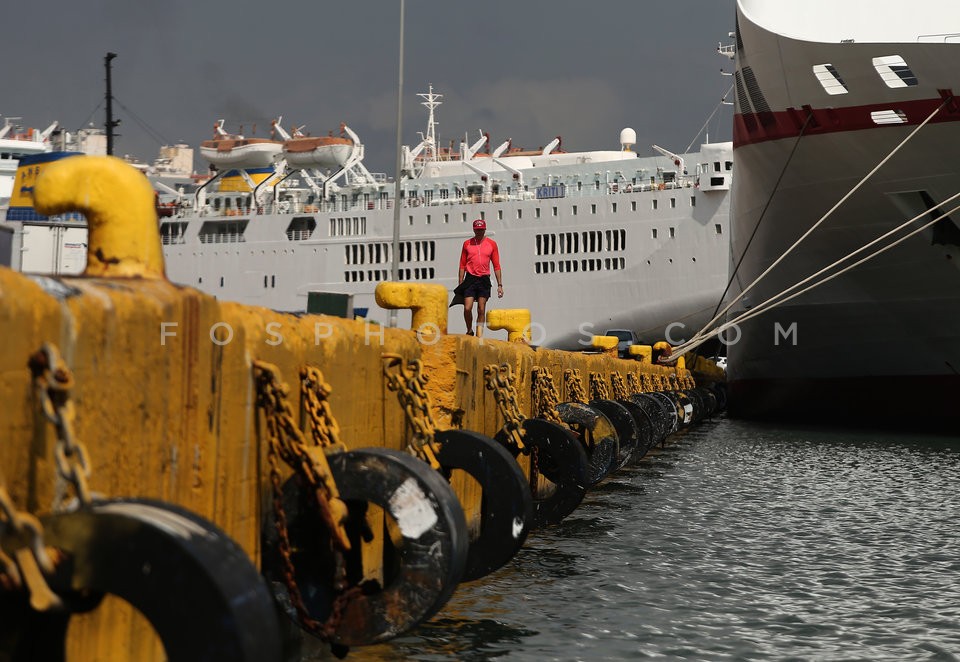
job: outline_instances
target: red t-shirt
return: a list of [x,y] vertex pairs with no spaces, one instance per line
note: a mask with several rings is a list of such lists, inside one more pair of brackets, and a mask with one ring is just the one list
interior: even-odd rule
[[459,269],[463,269],[476,276],[490,275],[489,265],[492,260],[494,270],[500,270],[500,264],[498,247],[495,241],[485,236],[478,244],[473,237],[464,242],[461,254]]

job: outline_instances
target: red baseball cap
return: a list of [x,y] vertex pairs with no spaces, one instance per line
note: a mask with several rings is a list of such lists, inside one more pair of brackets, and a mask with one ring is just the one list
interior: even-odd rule
[[474,230],[481,229],[486,229],[486,224],[484,220],[482,219],[476,219],[473,223],[473,228]]

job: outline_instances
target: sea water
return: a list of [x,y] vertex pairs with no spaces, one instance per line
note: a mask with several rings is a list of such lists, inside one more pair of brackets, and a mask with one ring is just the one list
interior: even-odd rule
[[388,644],[352,650],[350,657],[362,660],[955,660],[960,650],[960,438],[780,427],[718,419],[671,438],[668,446],[633,467],[618,472],[591,491],[581,506],[560,525],[534,532],[512,563],[486,578],[460,586],[448,605],[430,622]]

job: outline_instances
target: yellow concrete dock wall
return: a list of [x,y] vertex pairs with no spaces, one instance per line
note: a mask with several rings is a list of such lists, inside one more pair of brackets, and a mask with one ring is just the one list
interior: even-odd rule
[[[37,514],[51,511],[58,485],[53,460],[56,430],[41,416],[28,365],[29,357],[49,341],[57,346],[76,380],[71,396],[76,407],[75,436],[87,446],[91,463],[90,489],[106,496],[145,496],[179,504],[218,524],[257,561],[262,512],[270,497],[262,445],[258,440],[251,362],[258,358],[278,365],[289,387],[292,411],[299,412],[299,368],[307,363],[319,366],[334,389],[330,403],[341,426],[341,440],[350,448],[369,446],[402,447],[404,426],[403,412],[383,381],[381,353],[388,350],[415,359],[420,351],[413,333],[321,316],[299,317],[228,303],[160,280],[84,279],[40,280],[70,293],[64,298],[50,295],[31,278],[0,268],[0,396],[5,404],[0,415],[0,471],[17,507]],[[76,659],[105,659],[101,652],[120,648],[119,659],[128,659],[126,651],[137,652],[136,659],[146,659],[141,624],[125,610],[115,613],[101,609],[77,621],[90,626],[71,640],[85,642]]]

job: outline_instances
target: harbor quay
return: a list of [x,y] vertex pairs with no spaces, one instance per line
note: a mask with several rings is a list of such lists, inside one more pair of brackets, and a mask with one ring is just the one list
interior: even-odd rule
[[[439,285],[383,282],[377,293],[386,308],[409,308],[416,330],[379,327],[373,336],[365,320],[285,313],[227,301],[166,281],[150,202],[116,159],[65,160],[37,182],[36,201],[42,210],[80,207],[91,223],[88,271],[80,277],[32,277],[0,268],[0,390],[8,404],[0,421],[0,613],[0,657],[63,655],[76,659],[168,659],[192,651],[201,640],[213,659],[295,659],[304,637],[321,641],[336,655],[398,636],[437,614],[461,582],[475,581],[509,563],[531,530],[554,525],[575,509],[587,490],[722,408],[724,372],[707,359],[656,366],[649,345],[632,348],[631,359],[618,358],[616,337],[595,336],[587,353],[531,347],[524,311],[502,311],[489,322],[508,331],[510,341],[445,334],[445,316],[438,315]],[[92,193],[86,184],[91,167],[113,185]]]

